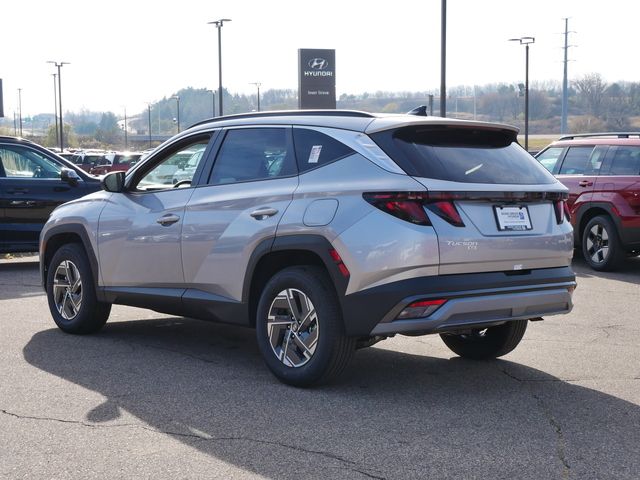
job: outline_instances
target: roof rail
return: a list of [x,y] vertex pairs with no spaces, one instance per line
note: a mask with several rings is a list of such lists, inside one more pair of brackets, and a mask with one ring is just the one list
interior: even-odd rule
[[189,128],[208,123],[239,119],[268,117],[279,116],[341,116],[352,117],[373,118],[376,116],[367,112],[352,110],[326,109],[328,110],[279,110],[259,112],[255,112],[229,115],[203,120],[192,125]]
[[560,137],[559,140],[571,140],[577,138],[604,137],[628,138],[632,136],[640,138],[640,132],[612,132],[606,133],[605,131],[601,133],[589,133],[568,135]]

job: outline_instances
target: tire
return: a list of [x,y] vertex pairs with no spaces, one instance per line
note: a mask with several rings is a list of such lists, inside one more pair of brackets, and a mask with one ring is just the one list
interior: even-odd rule
[[527,327],[528,320],[516,320],[497,326],[484,329],[474,329],[470,333],[460,334],[441,334],[440,336],[449,349],[461,357],[476,360],[484,360],[496,358],[505,355],[513,350],[520,342],[523,337]]
[[112,304],[97,301],[96,288],[88,258],[83,247],[76,243],[64,244],[57,250],[49,264],[46,285],[46,290],[50,312],[55,322],[60,329],[68,333],[77,334],[83,334],[94,333],[101,329],[108,319]]
[[325,383],[337,377],[347,366],[354,352],[356,339],[345,336],[340,305],[337,296],[329,278],[321,268],[313,266],[300,266],[287,268],[275,274],[264,287],[257,307],[256,324],[257,342],[264,360],[271,372],[283,383],[299,387],[305,387]]
[[612,220],[606,216],[596,216],[587,223],[582,235],[582,244],[581,248],[584,259],[591,268],[597,271],[611,271],[616,269],[622,262],[626,256],[626,251],[622,248],[617,230]]

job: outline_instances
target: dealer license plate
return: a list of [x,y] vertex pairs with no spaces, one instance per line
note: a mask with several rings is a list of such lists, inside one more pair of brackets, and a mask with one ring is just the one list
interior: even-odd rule
[[500,231],[522,231],[531,230],[532,226],[527,208],[523,206],[494,206],[494,210],[497,221],[498,227]]

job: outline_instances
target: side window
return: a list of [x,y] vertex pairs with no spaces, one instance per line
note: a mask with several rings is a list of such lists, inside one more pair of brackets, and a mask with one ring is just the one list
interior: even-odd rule
[[563,150],[563,147],[552,147],[545,150],[539,154],[536,158],[540,163],[544,167],[550,172],[553,173],[555,172],[557,165],[559,159]]
[[4,175],[8,178],[34,178],[51,179],[60,178],[61,168],[57,163],[34,150],[18,146],[0,146],[0,163],[2,166],[0,172],[4,171]]
[[203,138],[201,135],[197,140],[172,150],[162,159],[154,163],[150,170],[147,170],[143,177],[137,182],[135,188],[139,190],[159,190],[185,186],[189,186],[202,159],[209,142],[209,136]]
[[209,183],[214,184],[225,184],[274,178],[292,175],[296,173],[293,154],[289,145],[287,128],[248,128],[246,129],[232,129],[227,132],[214,164]]
[[352,149],[329,136],[314,130],[301,128],[294,128],[294,141],[298,168],[301,173],[320,166],[334,161],[354,153]]
[[591,145],[586,147],[570,147],[567,152],[559,172],[559,174],[576,175],[594,174],[594,169],[595,165],[590,162],[591,156],[594,149]]
[[611,166],[609,171],[609,175],[640,175],[640,147],[628,146],[618,146],[613,156]]

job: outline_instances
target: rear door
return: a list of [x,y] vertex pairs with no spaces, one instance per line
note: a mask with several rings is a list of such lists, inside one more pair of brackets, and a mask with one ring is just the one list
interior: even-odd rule
[[236,128],[225,130],[206,186],[197,187],[186,208],[182,240],[182,252],[186,284],[197,291],[203,292],[206,298],[220,297],[240,301],[248,262],[256,246],[264,240],[274,238],[279,221],[292,200],[293,193],[298,184],[297,171],[292,141],[291,127],[266,127]]
[[[570,264],[572,239],[571,227],[564,217],[561,202],[567,191],[550,173],[516,143],[515,132],[481,127],[413,126],[375,136],[377,142],[401,167],[427,188],[429,199],[424,203],[426,212],[437,235],[440,255],[440,274],[518,270],[564,266]],[[556,202],[559,209],[560,215],[556,217]]]

